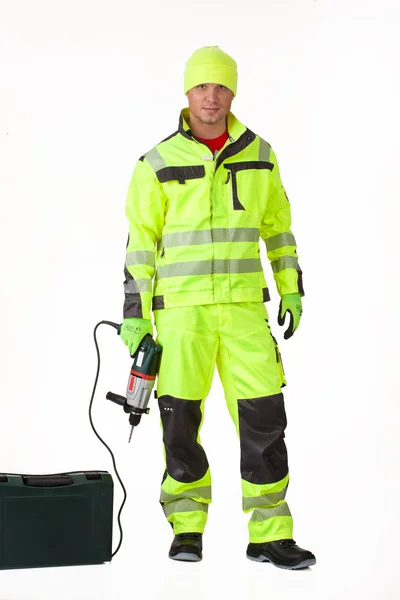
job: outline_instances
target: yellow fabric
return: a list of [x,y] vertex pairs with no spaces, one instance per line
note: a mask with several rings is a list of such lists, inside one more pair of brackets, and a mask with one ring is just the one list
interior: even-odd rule
[[[197,444],[201,446],[200,431],[205,412],[205,402],[210,390],[216,365],[224,390],[227,408],[232,419],[242,446],[251,444],[251,440],[244,440],[245,428],[239,414],[239,404],[247,399],[257,399],[264,403],[272,403],[272,399],[281,394],[281,389],[286,383],[278,347],[268,325],[268,313],[263,303],[233,303],[195,306],[156,311],[155,316],[158,343],[163,347],[157,386],[157,393],[161,409],[163,397],[173,397],[175,410],[179,401],[200,402],[202,417],[198,424]],[[256,482],[242,480],[242,493],[246,503],[245,512],[249,514],[249,540],[262,542],[292,537],[292,519],[284,497],[289,478],[287,468],[285,474],[274,481]],[[208,506],[211,502],[211,473],[209,467],[203,477],[194,481],[182,483],[167,472],[162,485],[160,499],[169,522],[173,524],[175,534],[194,531],[203,532],[206,525]],[[261,411],[255,416],[260,425],[254,429],[256,449],[261,437],[267,437],[275,425],[273,421],[273,410],[271,421],[265,422],[265,412]],[[263,456],[256,456],[257,460],[266,465],[265,470],[267,474],[279,458],[274,452],[272,443],[270,448],[264,448]],[[181,449],[176,423],[172,436],[178,436],[175,442],[178,452],[182,450],[183,459],[179,463],[184,472],[184,462],[196,461],[191,447]],[[236,504],[233,494],[226,489],[226,502]],[[187,510],[188,500],[192,500],[192,510]],[[274,516],[277,508],[283,515]],[[267,518],[262,520],[263,510]],[[221,439],[221,452],[224,443]],[[167,458],[165,466],[168,472]]]
[[197,49],[188,60],[186,64],[184,75],[184,94],[194,87],[201,84],[211,83],[223,85],[232,91],[235,96],[237,92],[237,65],[233,58],[221,50],[216,46],[209,46]]
[[171,308],[202,304],[266,301],[268,289],[260,258],[260,239],[265,243],[279,295],[302,292],[295,239],[291,231],[291,210],[281,179],[276,155],[267,142],[251,132],[230,112],[226,119],[230,137],[223,148],[213,156],[209,148],[191,137],[189,125],[189,108],[181,112],[179,130],[175,135],[157,145],[137,162],[129,188],[126,203],[126,214],[129,225],[129,242],[127,246],[124,317],[151,318],[151,308]]

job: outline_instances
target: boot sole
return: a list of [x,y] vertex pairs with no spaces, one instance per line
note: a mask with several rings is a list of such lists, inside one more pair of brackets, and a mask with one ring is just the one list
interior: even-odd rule
[[269,562],[278,568],[289,570],[294,570],[306,568],[316,564],[316,559],[307,559],[303,561],[297,565],[293,566],[288,566],[282,565],[275,563],[262,554],[257,557],[250,556],[248,553],[246,556],[249,560],[257,562]]
[[173,556],[169,555],[169,558],[173,560],[183,561],[190,562],[198,562],[202,560],[202,558],[197,555],[193,553],[185,552],[181,552]]

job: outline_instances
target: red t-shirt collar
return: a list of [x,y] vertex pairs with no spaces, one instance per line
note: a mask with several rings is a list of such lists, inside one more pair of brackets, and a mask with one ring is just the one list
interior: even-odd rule
[[224,133],[216,138],[209,139],[199,138],[201,137],[197,137],[195,138],[209,147],[209,148],[212,152],[213,153],[220,150],[224,145],[228,138],[228,133],[227,129]]

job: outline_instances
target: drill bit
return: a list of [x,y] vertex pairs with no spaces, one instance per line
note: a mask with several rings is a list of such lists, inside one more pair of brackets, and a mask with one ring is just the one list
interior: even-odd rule
[[131,441],[132,435],[134,427],[134,424],[133,426],[132,424],[131,429],[128,442],[129,444]]

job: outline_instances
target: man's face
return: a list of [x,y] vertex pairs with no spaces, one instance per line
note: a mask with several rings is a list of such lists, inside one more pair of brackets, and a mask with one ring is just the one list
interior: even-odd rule
[[190,114],[205,124],[214,125],[224,120],[230,111],[232,102],[234,97],[233,92],[224,86],[217,84],[211,84],[201,84],[188,91],[187,95],[189,103]]

